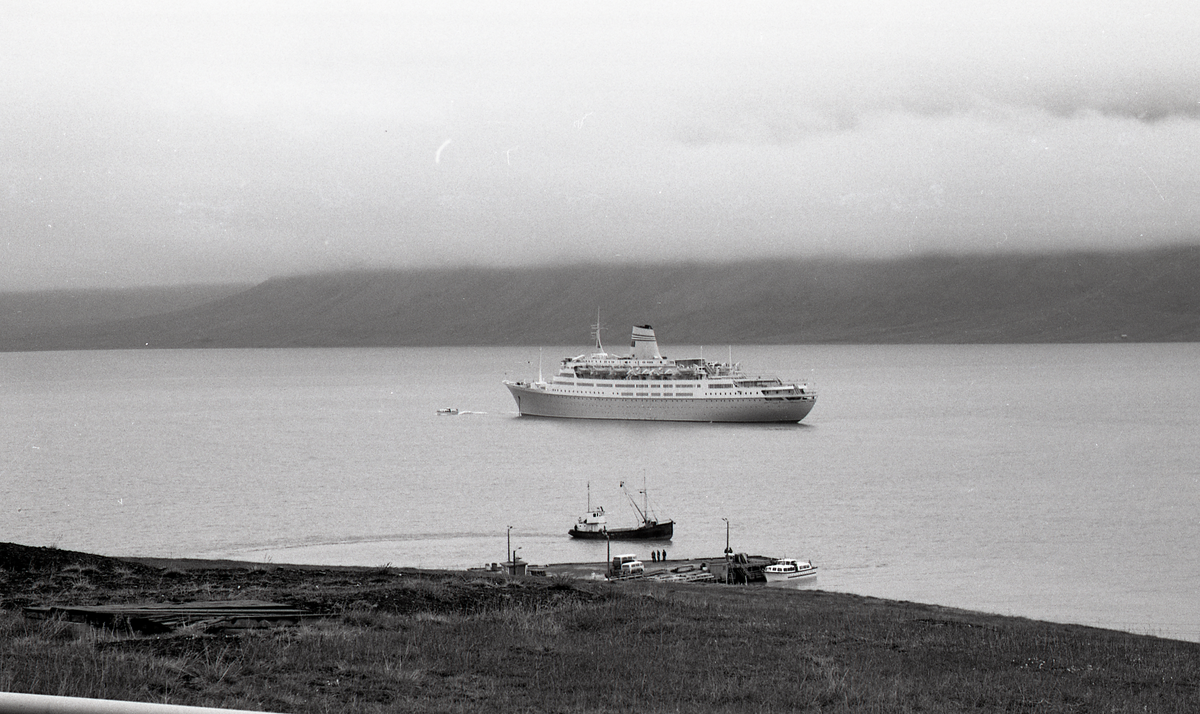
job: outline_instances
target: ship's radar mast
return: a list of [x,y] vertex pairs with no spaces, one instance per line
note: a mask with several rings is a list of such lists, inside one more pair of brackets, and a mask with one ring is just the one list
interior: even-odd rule
[[595,347],[598,354],[605,354],[601,341],[601,332],[602,328],[600,320],[600,312],[598,307],[597,312],[597,318],[596,322],[592,327],[592,334],[595,341]]

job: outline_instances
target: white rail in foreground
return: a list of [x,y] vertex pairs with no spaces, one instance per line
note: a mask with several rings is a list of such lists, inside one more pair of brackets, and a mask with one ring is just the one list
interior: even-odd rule
[[0,714],[264,714],[254,711],[177,705],[32,694],[0,692]]

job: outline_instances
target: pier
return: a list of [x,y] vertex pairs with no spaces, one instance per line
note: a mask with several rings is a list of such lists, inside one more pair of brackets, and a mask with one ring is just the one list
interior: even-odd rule
[[765,581],[761,569],[774,562],[774,558],[758,555],[739,554],[731,557],[729,575],[727,579],[725,557],[671,559],[649,562],[642,561],[646,569],[641,575],[609,578],[610,563],[606,562],[553,564],[541,566],[530,566],[530,572],[541,575],[571,577],[581,579],[604,580],[643,580],[663,582],[712,582],[740,584]]

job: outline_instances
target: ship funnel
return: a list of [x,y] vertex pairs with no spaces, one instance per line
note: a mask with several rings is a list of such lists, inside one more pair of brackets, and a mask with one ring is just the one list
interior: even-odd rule
[[662,357],[659,351],[654,331],[650,325],[633,326],[631,345],[632,351],[631,358],[636,359],[661,359]]

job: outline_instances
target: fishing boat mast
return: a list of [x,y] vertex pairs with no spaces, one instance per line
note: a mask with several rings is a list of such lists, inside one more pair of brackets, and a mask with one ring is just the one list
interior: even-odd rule
[[[625,493],[630,502],[638,513],[641,524],[646,524],[651,522],[648,516],[649,512],[648,501],[648,490],[645,485],[645,477],[644,479],[644,487],[639,491],[643,496],[644,502],[642,507],[638,506],[635,499],[628,493],[623,480],[621,483],[621,488]],[[657,519],[653,522],[657,523]]]

